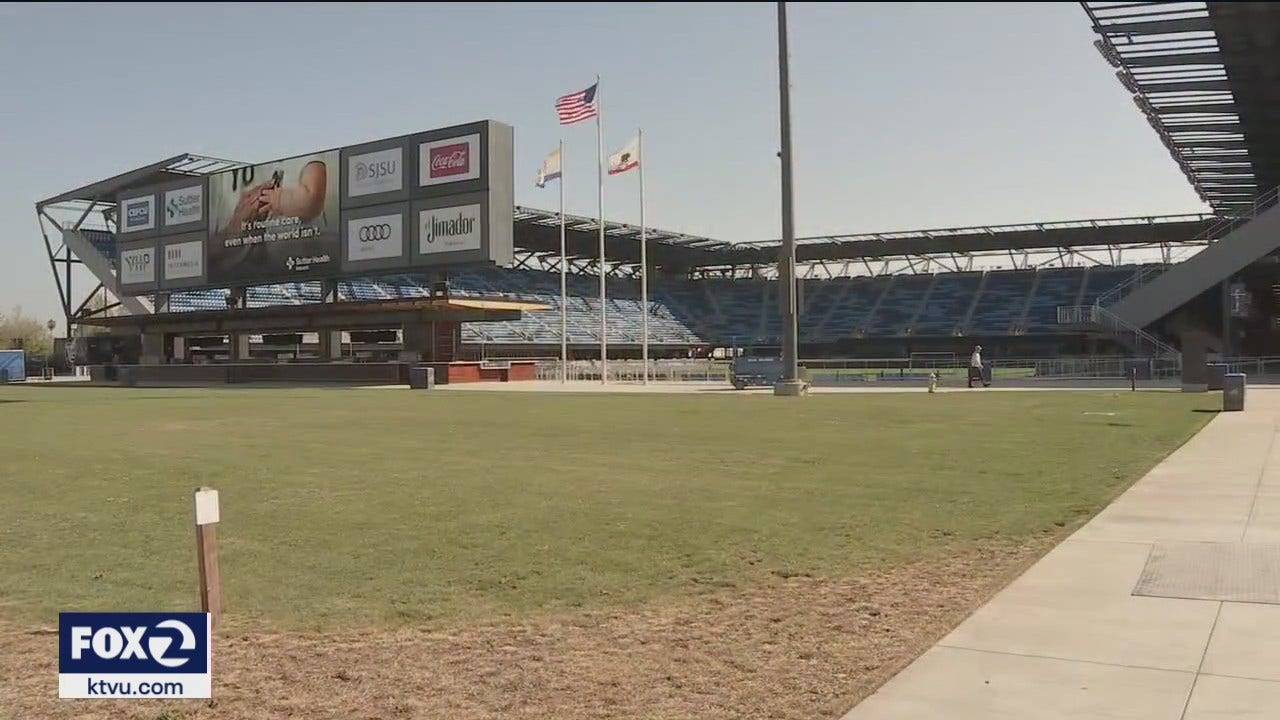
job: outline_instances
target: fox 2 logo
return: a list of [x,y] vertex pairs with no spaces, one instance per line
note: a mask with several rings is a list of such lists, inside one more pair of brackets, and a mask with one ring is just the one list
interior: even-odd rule
[[61,613],[59,619],[59,674],[172,674],[208,674],[210,649],[208,615],[201,613]]

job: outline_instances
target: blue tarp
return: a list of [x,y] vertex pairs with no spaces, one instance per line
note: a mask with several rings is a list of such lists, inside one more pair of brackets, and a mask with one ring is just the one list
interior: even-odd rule
[[0,382],[18,382],[25,381],[25,355],[23,350],[0,350]]

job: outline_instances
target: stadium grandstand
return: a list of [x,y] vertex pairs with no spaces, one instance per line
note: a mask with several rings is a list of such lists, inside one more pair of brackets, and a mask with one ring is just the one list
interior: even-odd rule
[[[1277,13],[1269,3],[1084,3],[1083,8],[1098,37],[1094,44],[1212,213],[823,236],[798,240],[801,357],[903,357],[921,352],[963,353],[977,341],[998,357],[1034,357],[1095,355],[1167,356],[1200,367],[1208,355],[1280,355],[1280,320],[1272,305],[1280,296],[1273,251],[1280,242],[1280,217],[1274,188],[1280,184],[1280,52],[1263,40],[1276,37]],[[213,313],[229,309],[229,293],[242,293],[244,309],[336,303],[392,303],[432,297],[521,301],[527,310],[500,320],[463,322],[460,340],[469,353],[491,357],[556,356],[560,342],[559,214],[517,206],[514,216],[515,264],[507,268],[479,267],[430,276],[399,274],[320,282],[181,292],[151,299],[124,297],[109,303],[91,303],[100,291],[117,293],[118,256],[114,232],[116,198],[130,188],[237,167],[239,163],[184,154],[41,202],[36,206],[68,326],[129,324],[110,315]],[[653,357],[685,357],[725,348],[770,346],[782,335],[777,264],[780,242],[740,242],[649,230],[650,303],[639,301],[640,228],[612,222],[605,227],[607,265],[599,267],[596,219],[567,216],[568,343],[575,357],[596,358],[600,339],[598,274],[608,275],[608,340],[612,355],[639,357],[642,318],[648,314]],[[82,265],[94,275],[96,286],[78,305],[72,290],[71,265]]]

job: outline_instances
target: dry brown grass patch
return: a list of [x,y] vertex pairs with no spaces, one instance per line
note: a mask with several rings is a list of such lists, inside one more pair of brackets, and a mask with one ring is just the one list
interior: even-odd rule
[[726,591],[625,611],[563,615],[523,622],[437,630],[406,629],[330,634],[230,632],[219,638],[214,651],[215,702],[60,701],[56,699],[56,633],[0,623],[0,718],[19,720],[119,718],[134,720],[301,718],[313,719],[478,718],[837,718],[899,670],[1023,568],[1046,543],[1019,549],[991,548],[848,579],[780,577],[747,590]]

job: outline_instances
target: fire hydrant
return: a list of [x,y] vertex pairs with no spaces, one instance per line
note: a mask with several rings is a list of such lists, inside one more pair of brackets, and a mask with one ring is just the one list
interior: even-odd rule
[[938,377],[936,372],[931,372],[929,376],[928,391],[930,393],[935,393],[937,385]]

